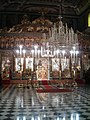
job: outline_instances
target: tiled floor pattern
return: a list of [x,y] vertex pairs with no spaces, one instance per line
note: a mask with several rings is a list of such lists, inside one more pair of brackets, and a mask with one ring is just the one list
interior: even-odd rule
[[2,87],[0,90],[0,120],[90,120],[90,88],[89,86],[85,86],[79,87],[73,92],[67,93],[36,93],[32,88],[26,89],[28,88],[17,88],[17,87],[13,85],[6,88]]

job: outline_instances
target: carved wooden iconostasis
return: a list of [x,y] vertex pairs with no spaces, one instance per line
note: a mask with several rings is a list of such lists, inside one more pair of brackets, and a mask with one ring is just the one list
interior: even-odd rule
[[[48,59],[47,57],[41,58],[35,58],[29,57],[23,58],[17,57],[17,58],[11,55],[12,56],[9,56],[5,54],[3,54],[2,59],[2,79],[6,79],[5,80],[10,78],[14,80],[20,79],[20,77],[22,77],[22,80],[29,79],[32,77],[33,77],[33,72],[35,72],[36,76],[36,78],[34,79],[41,80],[47,80],[51,78],[52,79],[70,78],[75,76],[73,75],[77,73],[73,73],[78,71],[74,69],[74,66],[73,61],[74,61],[73,59],[70,63],[70,58],[50,58]],[[77,67],[80,71],[80,59],[78,59]],[[22,71],[22,76],[21,76],[20,71]],[[71,68],[71,72],[70,72],[70,67],[73,67]],[[72,72],[72,75],[71,77],[71,73]],[[84,57],[86,57],[85,54]]]
[[28,58],[30,57],[26,58],[15,58],[15,72],[13,74],[13,78],[16,79],[20,79],[20,74],[22,70],[22,79],[30,79],[31,77],[31,76],[33,69],[33,58]]
[[[84,53],[80,53],[80,51],[86,51],[90,50],[90,41],[88,40],[81,40],[81,38],[82,38],[80,33],[74,33],[73,29],[71,28],[69,29],[66,23],[66,27],[61,20],[53,25],[53,23],[45,18],[41,17],[31,22],[26,18],[28,17],[23,17],[25,18],[21,21],[21,24],[14,26],[8,30],[6,31],[1,30],[0,37],[0,50],[1,60],[0,58],[1,64],[1,75],[3,80],[6,79],[18,80],[19,79],[25,80],[36,77],[35,78],[35,80],[45,80],[54,79],[69,78],[73,78],[75,77],[77,73],[77,69],[82,72],[83,70],[87,68],[86,66],[90,67],[89,63],[90,63],[89,59],[90,60],[88,56],[89,52],[85,56]],[[20,53],[16,53],[16,50],[20,51],[18,52]],[[23,49],[24,51],[26,53],[23,53]],[[22,49],[19,47],[22,46]]]
[[52,58],[52,77],[54,78],[61,79],[61,77],[64,78],[71,78],[70,71],[70,59],[65,57],[66,58],[59,58],[61,59],[57,58]]
[[[5,80],[11,79],[13,80],[17,80],[21,78],[22,76],[22,80],[26,80],[27,78],[27,80],[33,77],[33,73],[37,74],[36,75],[35,80],[37,79],[38,80],[44,80],[55,79],[72,78],[76,76],[77,76],[78,73],[80,77],[80,68],[81,70],[80,64],[80,60],[79,56],[76,62],[76,66],[77,66],[75,69],[74,64],[74,59],[73,57],[71,61],[70,58],[71,57],[66,57],[66,55],[63,59],[63,57],[59,58],[55,58],[39,57],[40,58],[31,57],[27,56],[23,58],[17,57],[16,58],[14,54],[13,56],[13,52],[3,52],[1,59],[2,61],[2,79]],[[87,68],[85,65],[87,64],[88,68],[89,68],[90,65],[89,56],[88,54],[84,54],[83,57],[83,66],[85,70],[85,66]],[[20,71],[22,71],[22,75],[21,77]]]

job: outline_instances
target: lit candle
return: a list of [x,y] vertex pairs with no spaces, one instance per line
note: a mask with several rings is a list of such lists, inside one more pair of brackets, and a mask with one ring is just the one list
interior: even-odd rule
[[34,50],[31,50],[32,56],[33,58],[34,56]]
[[23,50],[23,56],[25,57],[26,50]]
[[65,64],[66,62],[66,55],[65,57]]
[[59,50],[55,51],[57,52],[57,59],[59,56]]
[[42,51],[38,50],[38,59],[40,56],[40,52]]
[[75,69],[74,71],[74,79],[75,77]]
[[18,46],[20,47],[20,56],[22,53],[22,45]]
[[72,61],[72,56],[73,52],[71,49],[70,53],[71,55],[71,59]]
[[76,51],[75,53],[76,48],[77,47],[73,46],[73,49],[74,61],[75,64],[75,57],[76,53],[75,55]]
[[76,51],[76,63],[77,65],[78,57],[79,51]]
[[64,59],[65,51],[65,50],[62,51],[63,57]]
[[37,51],[38,45],[36,45],[34,46],[35,50],[35,55],[37,58]]
[[60,78],[61,76],[61,69],[60,71]]

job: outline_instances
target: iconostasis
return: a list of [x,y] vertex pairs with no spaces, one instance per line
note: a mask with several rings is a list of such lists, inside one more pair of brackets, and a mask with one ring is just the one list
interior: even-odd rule
[[[31,76],[32,76],[34,72],[36,77],[35,79],[39,80],[56,79],[67,78],[71,78],[75,76],[77,71],[74,66],[74,60],[70,61],[70,58],[66,57],[62,58],[49,58],[45,57],[41,58],[34,58],[30,57],[22,58],[18,57],[20,58],[14,58],[12,61],[11,58],[7,57],[2,57],[2,77],[3,79],[7,79],[10,78],[11,75],[13,77],[10,79],[20,79],[21,75],[21,71],[22,73],[22,80],[31,78]],[[80,57],[77,62],[77,70],[78,68],[80,72]],[[89,64],[89,60],[87,63],[87,59],[83,59],[83,63],[85,67],[86,63]],[[82,56],[86,58],[88,56]]]

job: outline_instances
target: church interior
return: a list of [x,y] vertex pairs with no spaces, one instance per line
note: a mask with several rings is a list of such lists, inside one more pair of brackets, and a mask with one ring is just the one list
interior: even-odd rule
[[90,120],[90,66],[90,0],[4,0],[0,2],[0,120]]

